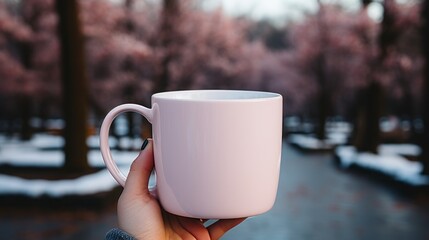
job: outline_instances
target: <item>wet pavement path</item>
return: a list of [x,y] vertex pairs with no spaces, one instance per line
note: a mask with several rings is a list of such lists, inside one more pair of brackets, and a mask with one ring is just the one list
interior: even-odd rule
[[[424,240],[429,239],[429,194],[415,194],[398,189],[394,186],[366,174],[341,170],[334,166],[331,153],[304,154],[284,143],[280,183],[276,203],[272,210],[266,214],[248,219],[242,224],[228,233],[221,239],[228,240],[236,239],[257,240],[264,239],[277,240],[290,239],[294,240],[355,239],[405,239]],[[75,210],[45,213],[35,210],[29,212],[24,209],[13,210],[9,209],[6,214],[0,212],[0,239],[65,239],[104,239],[104,235],[108,230],[116,225],[115,205],[102,211],[79,211]]]
[[281,177],[276,203],[272,210],[266,214],[249,219],[241,226],[233,230],[224,237],[225,240],[236,239],[266,239],[275,240],[279,239],[306,240],[345,239],[349,240],[360,239],[429,239],[429,202],[427,196],[408,192],[368,175],[353,171],[346,171],[338,169],[333,163],[332,153],[312,154],[301,152],[285,144],[283,150]]

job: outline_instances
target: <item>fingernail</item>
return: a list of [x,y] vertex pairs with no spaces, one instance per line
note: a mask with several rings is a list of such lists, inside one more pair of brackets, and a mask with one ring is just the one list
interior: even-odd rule
[[149,143],[148,139],[145,139],[141,147],[141,150],[144,150],[148,144]]

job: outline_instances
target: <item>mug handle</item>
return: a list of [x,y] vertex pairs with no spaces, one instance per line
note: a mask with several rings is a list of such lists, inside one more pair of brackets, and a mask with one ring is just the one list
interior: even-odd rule
[[153,113],[152,109],[147,108],[140,105],[134,104],[122,104],[112,109],[106,116],[101,126],[100,133],[100,148],[103,159],[109,171],[114,178],[120,185],[125,186],[126,178],[123,174],[119,169],[112,157],[108,141],[109,135],[109,130],[112,123],[115,118],[119,115],[124,112],[129,112],[129,111],[141,114],[143,116],[152,124],[153,117]]

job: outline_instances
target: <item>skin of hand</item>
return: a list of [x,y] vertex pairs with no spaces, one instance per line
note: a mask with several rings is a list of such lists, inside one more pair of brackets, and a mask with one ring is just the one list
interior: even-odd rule
[[118,218],[119,228],[127,232],[139,240],[152,240],[183,239],[214,240],[218,239],[228,231],[245,220],[245,218],[220,220],[206,227],[203,220],[183,217],[171,214],[162,209],[157,199],[150,194],[148,187],[149,178],[154,167],[153,146],[151,139],[145,148],[134,161],[132,165],[123,191],[118,201]]

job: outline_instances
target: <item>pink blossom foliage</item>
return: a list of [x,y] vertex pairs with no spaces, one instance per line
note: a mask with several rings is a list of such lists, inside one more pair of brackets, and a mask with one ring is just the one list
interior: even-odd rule
[[[292,26],[291,40],[294,46],[292,50],[298,69],[303,75],[308,87],[316,88],[315,94],[323,88],[328,92],[337,113],[344,114],[358,89],[365,87],[372,80],[380,81],[387,90],[387,98],[401,99],[407,91],[415,95],[421,83],[421,74],[422,60],[420,50],[421,49],[418,29],[419,23],[419,4],[404,4],[394,8],[393,13],[395,17],[394,29],[399,32],[399,37],[394,46],[390,48],[384,62],[379,69],[373,69],[380,56],[379,38],[380,28],[379,24],[370,19],[365,11],[348,12],[334,5],[323,5],[323,12],[308,16],[306,20]],[[322,54],[324,58],[324,64],[323,73],[326,79],[322,87],[318,81],[317,63]]]
[[30,41],[33,33],[30,28],[25,25],[20,17],[12,15],[8,10],[8,8],[4,3],[0,2],[0,93],[5,95],[18,94],[30,94],[34,87],[30,81],[31,77],[31,73],[27,72],[21,63],[16,49],[19,48],[18,44],[27,43]]
[[59,58],[59,47],[56,35],[57,19],[54,10],[54,0],[27,0],[15,6],[11,6],[19,9],[20,15],[12,15],[7,6],[3,5],[0,9],[0,39],[5,40],[0,42],[0,61],[1,91],[5,95],[20,95],[24,94],[40,101],[44,99],[58,99],[60,95],[59,83],[58,79],[59,69],[58,62]]
[[30,0],[24,2],[22,6],[23,10],[23,14],[27,22],[33,30],[34,34],[32,41],[30,61],[31,61],[31,68],[35,73],[38,87],[36,96],[43,102],[58,103],[61,95],[60,72],[60,67],[59,63],[60,59],[60,48],[57,34],[58,22],[58,18],[55,12],[55,0]]
[[[164,90],[210,88],[257,88],[259,79],[254,77],[260,58],[266,55],[264,46],[259,43],[248,43],[245,34],[246,24],[226,16],[222,11],[207,12],[187,7],[186,3],[181,9],[180,16],[174,24],[174,30],[170,32],[162,32],[159,28],[161,24],[160,10],[157,14],[149,13],[150,9],[140,8],[130,10],[123,6],[119,7],[104,1],[91,0],[81,2],[87,53],[89,70],[94,101],[100,109],[106,109],[125,101],[140,102],[147,102],[154,87],[154,82],[163,60],[167,56],[172,56],[165,71],[169,72],[168,86]],[[174,39],[168,46],[160,44],[160,38]],[[109,18],[105,18],[105,12],[109,12]],[[132,25],[131,29],[127,29],[127,23]]]
[[[245,33],[245,24],[225,16],[220,10],[211,13],[207,13],[199,11],[193,11],[186,14],[182,19],[180,25],[180,33],[184,39],[181,45],[175,45],[177,54],[175,58],[169,67],[171,74],[171,88],[251,88],[255,88],[256,79],[252,78],[256,65],[255,61],[266,53],[263,46],[257,43],[252,43],[246,42]],[[165,49],[159,49],[155,48],[155,51],[165,51]]]
[[[306,20],[291,27],[291,40],[293,44],[292,52],[296,63],[296,68],[303,76],[301,81],[307,81],[306,88],[311,88],[309,98],[316,102],[318,99],[310,96],[316,96],[323,89],[329,96],[329,100],[333,105],[337,104],[336,109],[341,112],[345,109],[344,103],[352,101],[350,99],[356,87],[362,87],[367,84],[370,68],[369,63],[375,54],[375,47],[377,26],[375,22],[371,21],[363,11],[359,11],[354,13],[347,12],[339,7],[331,5],[324,5],[322,12],[309,16]],[[320,74],[324,74],[325,82],[319,82]]]
[[[80,1],[81,10],[81,17],[85,39],[87,60],[91,94],[91,102],[98,111],[106,111],[118,104],[125,102],[135,102],[140,103],[148,98],[150,91],[150,83],[147,73],[149,57],[151,54],[151,49],[147,44],[148,39],[139,35],[140,31],[146,30],[145,26],[149,24],[143,12],[140,12],[140,18],[135,18],[134,12],[128,14],[124,6],[116,6],[111,3],[106,1],[89,0],[87,1]],[[130,31],[126,29],[125,24],[128,19],[140,27],[134,31]]]
[[[406,96],[412,96],[416,100],[420,98],[423,79],[423,66],[424,62],[422,54],[422,44],[420,36],[421,21],[420,16],[420,4],[402,4],[397,6],[396,11],[395,26],[400,33],[394,45],[387,55],[383,67],[385,70],[380,79],[386,88],[391,94],[388,96],[398,102]],[[417,105],[417,100],[413,102]],[[413,106],[408,107],[413,108]]]
[[[180,13],[173,23],[174,28],[169,32],[161,31],[162,19],[162,6],[140,1],[131,1],[132,5],[101,0],[80,0],[80,16],[85,39],[86,58],[90,89],[90,101],[93,110],[102,115],[114,106],[126,102],[135,102],[148,105],[160,71],[168,71],[169,80],[165,90],[213,88],[233,88],[275,91],[283,94],[286,114],[298,114],[307,113],[316,107],[315,98],[322,90],[327,92],[336,114],[343,114],[349,106],[357,90],[367,85],[371,78],[381,82],[388,91],[390,98],[399,101],[405,96],[416,95],[416,102],[420,96],[416,93],[421,85],[421,45],[419,37],[419,4],[404,4],[394,7],[395,26],[401,33],[394,46],[390,48],[381,69],[373,76],[372,66],[380,52],[378,45],[379,24],[370,19],[365,11],[350,12],[333,5],[324,5],[322,12],[308,15],[303,21],[290,24],[283,30],[290,44],[287,48],[272,50],[268,49],[260,39],[249,39],[248,30],[257,23],[247,20],[230,18],[220,9],[209,12],[193,7],[191,1],[180,1]],[[57,36],[58,17],[55,12],[54,0],[26,0],[14,5],[15,11],[0,1],[0,94],[26,94],[39,101],[60,102],[61,88],[59,60],[60,48]],[[320,84],[318,76],[320,56],[323,56],[323,72],[326,81]],[[170,44],[162,45],[162,39],[171,39]],[[163,66],[166,55],[170,57],[167,65]],[[28,53],[23,55],[23,46],[27,46]]]

